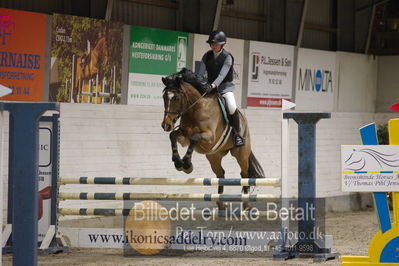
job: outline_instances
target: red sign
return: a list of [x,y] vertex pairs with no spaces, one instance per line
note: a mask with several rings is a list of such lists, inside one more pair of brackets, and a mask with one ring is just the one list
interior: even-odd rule
[[[260,107],[277,108],[281,108],[282,106],[282,100],[284,100],[280,98],[264,98],[252,97],[248,97],[247,100],[247,106],[250,107]],[[287,99],[283,99],[285,100],[289,101],[291,100],[287,98]]]
[[396,112],[399,112],[399,102],[395,104],[390,107],[390,109]]
[[8,9],[0,8],[0,85],[6,86],[12,90],[11,94],[0,98],[1,100],[22,101],[43,101],[44,74],[45,62],[46,19],[46,15],[42,14]]

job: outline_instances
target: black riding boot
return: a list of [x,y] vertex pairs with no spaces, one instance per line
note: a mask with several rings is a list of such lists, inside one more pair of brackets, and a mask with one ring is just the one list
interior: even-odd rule
[[234,129],[234,142],[236,147],[239,147],[245,145],[244,140],[240,135],[240,124],[239,113],[237,109],[231,116],[233,131]]

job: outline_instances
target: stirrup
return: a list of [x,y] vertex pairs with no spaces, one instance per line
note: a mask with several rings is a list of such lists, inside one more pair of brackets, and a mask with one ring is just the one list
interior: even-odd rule
[[239,135],[237,134],[236,136],[235,134],[234,141],[236,147],[240,147],[245,145],[244,139]]

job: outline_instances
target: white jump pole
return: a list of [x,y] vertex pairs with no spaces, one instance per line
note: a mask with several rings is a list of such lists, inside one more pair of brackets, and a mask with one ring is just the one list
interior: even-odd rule
[[90,94],[89,99],[89,103],[93,102],[92,101],[92,97],[93,99],[92,94],[92,89],[93,83],[94,83],[92,79],[90,78],[88,82],[89,89],[88,87]]
[[230,178],[226,179],[212,178],[156,178],[148,177],[144,178],[136,177],[61,177],[58,182],[63,185],[70,184],[90,184],[113,185],[152,185],[163,186],[167,185],[182,186],[271,186],[280,187],[280,179],[276,178],[266,178],[264,179],[248,178],[243,179],[239,178]]
[[73,55],[72,58],[72,73],[71,82],[70,97],[70,101],[72,104],[73,100],[73,96],[74,82],[74,72],[75,68],[74,70],[75,55]]
[[289,149],[289,136],[288,131],[289,121],[288,119],[284,119],[283,116],[284,111],[291,109],[296,106],[296,104],[285,100],[283,98],[282,102],[281,117],[281,178],[282,198],[286,198],[289,196],[288,193],[288,171]]
[[[289,203],[288,196],[289,198],[288,187],[288,173],[289,151],[289,134],[288,130],[289,126],[289,120],[283,118],[284,111],[288,110],[296,106],[295,103],[290,102],[283,99],[282,101],[281,116],[281,191],[282,207],[288,208]],[[282,220],[282,226],[283,236],[281,237],[286,237],[283,233],[288,233],[289,229],[289,220]]]
[[[65,86],[66,90],[69,88],[68,85],[69,82],[67,78],[65,80]],[[70,101],[72,104],[72,94],[71,96],[72,90],[71,89],[73,88],[71,88],[69,93],[70,95]]]
[[101,104],[104,104],[105,102],[105,98],[104,96],[106,83],[105,75],[102,80],[102,84],[101,95],[100,94],[101,100]]
[[114,66],[113,69],[113,93],[116,94],[116,66]]
[[[77,100],[79,103],[82,102],[82,97],[81,99],[82,95],[81,97],[81,91],[79,91],[79,88],[83,88],[84,86],[84,81],[81,81],[80,77],[79,76],[78,83],[78,89],[77,96]],[[82,86],[81,83],[81,82],[83,82]]]
[[96,91],[95,96],[96,94],[95,99],[95,104],[99,103],[98,102],[98,97],[99,93],[98,88],[98,84],[99,76],[97,71],[96,78]]

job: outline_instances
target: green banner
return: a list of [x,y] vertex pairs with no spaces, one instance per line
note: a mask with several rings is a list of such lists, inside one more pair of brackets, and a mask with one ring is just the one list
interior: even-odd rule
[[130,47],[129,73],[136,73],[147,74],[168,75],[174,73],[180,70],[181,68],[186,67],[187,59],[188,33],[165,30],[135,26],[131,26]]

